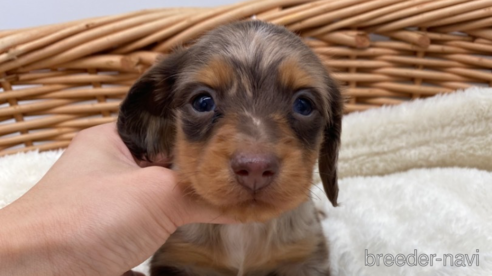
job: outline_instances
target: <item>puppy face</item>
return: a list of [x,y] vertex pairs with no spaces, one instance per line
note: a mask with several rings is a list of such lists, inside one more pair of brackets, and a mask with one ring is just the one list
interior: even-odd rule
[[177,171],[180,185],[191,194],[244,221],[260,221],[269,219],[297,206],[308,199],[314,165],[319,157],[320,171],[328,197],[335,206],[338,189],[336,179],[336,162],[340,133],[340,125],[342,104],[339,92],[316,57],[300,39],[283,28],[258,21],[251,21],[228,25],[212,31],[187,50],[178,51],[149,70],[132,88],[122,105],[118,122],[118,129],[121,137],[135,156],[140,159],[151,161],[162,155],[173,158],[173,166]]

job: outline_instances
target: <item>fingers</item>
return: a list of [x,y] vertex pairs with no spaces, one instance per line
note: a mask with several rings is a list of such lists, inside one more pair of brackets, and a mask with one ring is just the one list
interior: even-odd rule
[[145,276],[144,274],[139,272],[135,272],[131,270],[126,272],[121,276]]
[[115,123],[109,123],[100,125],[80,131],[74,138],[65,153],[65,155],[70,155],[75,158],[85,157],[88,159],[100,160],[106,163],[111,164],[122,162],[128,165],[137,166],[130,152],[118,135]]
[[158,154],[158,155],[154,157],[152,161],[148,161],[136,160],[137,164],[141,167],[158,166],[168,168],[170,168],[172,164],[172,156],[168,156],[164,154]]
[[[153,179],[160,179],[160,185],[157,186],[163,190],[159,193],[165,198],[167,197],[167,200],[160,200],[168,203],[173,202],[172,209],[164,208],[170,212],[166,215],[178,226],[191,223],[202,223],[225,224],[229,224],[238,223],[238,221],[227,215],[219,208],[208,203],[195,193],[185,192],[177,182],[178,181],[177,176],[171,170],[161,167],[148,167],[141,171],[144,172]],[[166,184],[163,183],[163,179],[167,180]]]
[[[225,215],[220,209],[206,202],[194,193],[183,191],[181,187],[177,182],[177,175],[171,170],[162,167],[152,166],[140,170],[141,175],[141,179],[140,183],[147,183],[146,188],[149,188],[152,196],[157,198],[153,201],[163,205],[161,209],[165,214],[176,226],[192,223],[205,223],[224,224],[237,223],[235,219]],[[141,188],[145,187],[140,184]]]

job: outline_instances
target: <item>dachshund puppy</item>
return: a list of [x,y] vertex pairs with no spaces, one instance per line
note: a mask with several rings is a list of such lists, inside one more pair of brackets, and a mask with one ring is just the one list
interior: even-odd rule
[[152,68],[135,83],[121,106],[118,122],[118,133],[136,158],[152,162],[163,155],[172,159],[172,167],[178,175],[178,185],[191,196],[217,207],[225,213],[245,223],[234,225],[194,224],[181,226],[157,252],[151,262],[151,275],[186,276],[230,276],[234,275],[275,276],[329,275],[327,245],[310,196],[314,167],[318,158],[320,175],[329,200],[336,206],[338,192],[336,166],[341,129],[342,103],[340,92],[315,54],[295,35],[284,28],[259,21],[248,21],[228,25],[218,28],[205,35],[192,46],[173,53]]

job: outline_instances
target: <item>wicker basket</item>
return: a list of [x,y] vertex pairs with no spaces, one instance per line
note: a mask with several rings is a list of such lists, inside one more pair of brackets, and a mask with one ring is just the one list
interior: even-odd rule
[[410,99],[435,95],[474,85],[490,86],[492,82],[492,0],[321,0],[317,1],[295,0],[256,0],[215,8],[181,8],[146,10],[127,14],[89,19],[54,25],[18,30],[0,30],[0,98],[0,155],[36,149],[46,150],[66,147],[76,132],[84,128],[115,120],[120,102],[135,79],[158,59],[176,46],[189,43],[205,32],[219,25],[237,20],[259,19],[283,25],[302,36],[307,44],[317,53],[343,87],[346,98],[346,113],[389,104],[397,104]]

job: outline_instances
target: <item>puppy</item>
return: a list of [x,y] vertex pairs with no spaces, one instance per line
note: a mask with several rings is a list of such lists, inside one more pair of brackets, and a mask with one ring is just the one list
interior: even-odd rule
[[172,167],[177,173],[180,187],[191,195],[212,205],[245,223],[236,225],[190,224],[179,228],[157,252],[151,262],[151,275],[210,276],[248,275],[255,276],[276,276],[329,275],[327,246],[310,195],[314,167],[318,158],[320,175],[328,198],[336,207],[338,192],[336,166],[341,128],[342,104],[340,92],[315,54],[295,35],[284,28],[259,21],[248,21],[228,25],[218,28],[205,35],[190,48],[177,51],[153,67],[136,82],[123,102],[118,120],[118,132],[136,158],[152,162],[160,156],[172,157]]

